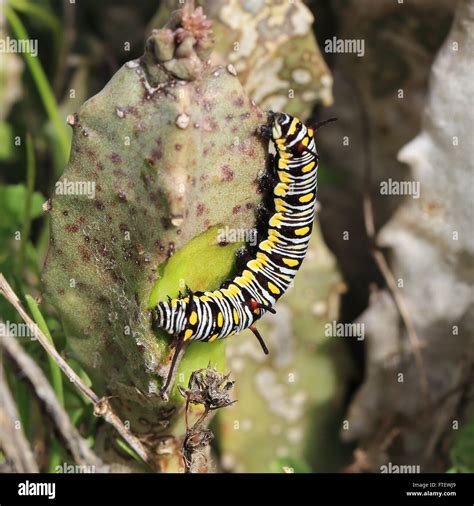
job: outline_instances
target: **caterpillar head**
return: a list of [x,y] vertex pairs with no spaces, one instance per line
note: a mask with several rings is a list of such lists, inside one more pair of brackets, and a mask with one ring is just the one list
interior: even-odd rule
[[272,111],[268,111],[268,120],[267,124],[260,127],[260,131],[265,137],[270,139],[274,142],[280,139],[290,140],[288,139],[301,129],[302,123],[297,119],[285,113],[276,113]]
[[270,117],[272,130],[271,131],[272,135],[272,139],[275,141],[282,138],[287,138],[289,131],[293,118],[287,114],[283,113],[274,113],[270,111],[269,115]]

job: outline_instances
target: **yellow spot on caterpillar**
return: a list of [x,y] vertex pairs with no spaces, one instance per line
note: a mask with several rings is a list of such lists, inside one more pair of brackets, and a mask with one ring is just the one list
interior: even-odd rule
[[189,322],[191,325],[195,325],[197,321],[197,312],[195,311],[193,311],[190,316],[189,318]]
[[[268,233],[271,238],[272,236],[272,240],[276,240],[274,239],[280,237],[280,232],[274,229],[269,229]],[[278,200],[280,200],[279,198]]]
[[311,128],[310,128],[307,130],[308,136],[312,137],[314,134],[314,130]]
[[284,218],[282,214],[280,213],[275,213],[271,218],[269,222],[270,227],[274,227],[279,226]]
[[282,169],[286,168],[288,165],[288,161],[280,158],[278,163],[278,167]]
[[308,227],[304,227],[295,230],[295,235],[302,236],[306,235],[309,232],[310,228]]
[[211,298],[208,296],[201,296],[200,299],[202,302],[207,302],[211,301]]
[[214,334],[209,338],[208,342],[212,342],[216,340],[218,338],[219,334],[217,333],[215,334]]
[[275,199],[275,207],[276,211],[281,212],[282,212],[286,211],[285,202],[284,200],[277,198],[279,199]]
[[242,287],[244,287],[248,285],[248,282],[242,277],[239,277],[235,278],[235,283]]
[[315,166],[315,161],[313,161],[311,162],[302,168],[302,172],[305,173],[306,173],[312,170]]
[[280,289],[275,285],[271,282],[268,282],[268,287],[273,294],[278,294],[280,293]]
[[171,307],[173,308],[177,306],[178,300],[176,299],[172,299],[171,303]]
[[278,196],[282,196],[285,195],[288,189],[289,188],[287,184],[281,182],[276,185],[274,190],[274,194]]
[[260,243],[259,248],[265,251],[271,251],[274,245],[271,241],[267,240],[265,240]]
[[276,140],[276,143],[280,146],[284,145],[286,141],[285,140],[284,138],[280,138]]
[[292,122],[289,128],[288,133],[290,135],[294,134],[296,130],[297,126],[299,122],[299,119],[295,117]]
[[189,303],[189,297],[184,297],[186,298],[182,299],[186,304]]
[[259,271],[262,267],[260,262],[259,261],[254,259],[254,260],[249,261],[247,265],[248,265],[248,267],[255,271]]
[[294,259],[287,258],[283,258],[283,262],[287,265],[291,267],[297,266],[299,263],[299,261]]
[[217,299],[222,300],[223,296],[221,292],[218,290],[214,292],[214,295]]
[[184,340],[188,340],[193,334],[193,330],[189,329],[187,329],[184,335]]
[[255,279],[255,277],[252,272],[248,271],[250,270],[247,270],[243,271],[242,275],[245,279],[245,280],[249,282],[249,283]]
[[[288,159],[290,158],[290,154],[284,151],[280,150],[279,152],[279,156],[283,159]],[[281,145],[280,148],[281,150]]]
[[299,200],[300,202],[305,203],[309,202],[314,197],[314,193],[312,192],[310,193],[300,197]]
[[238,314],[236,309],[234,307],[233,312],[233,316],[235,324],[238,324],[239,320]]
[[233,284],[228,287],[229,291],[232,295],[236,295],[240,293],[240,289],[235,285]]
[[307,146],[309,142],[309,137],[306,137],[301,141],[304,146]]
[[222,312],[219,312],[218,314],[217,321],[217,325],[220,327],[222,327],[223,323],[223,316]]
[[287,172],[281,171],[279,169],[278,174],[279,178],[281,182],[286,183],[288,183],[292,181],[291,178]]
[[231,331],[228,335],[228,337],[229,337],[235,334],[235,331]]

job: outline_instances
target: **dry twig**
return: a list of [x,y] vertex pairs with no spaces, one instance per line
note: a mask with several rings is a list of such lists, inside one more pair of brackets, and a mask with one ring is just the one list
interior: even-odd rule
[[101,398],[91,389],[87,386],[57,351],[47,338],[37,327],[34,322],[24,309],[21,304],[16,294],[6,280],[3,274],[0,273],[0,291],[4,296],[15,308],[23,319],[35,334],[40,344],[54,360],[58,366],[68,378],[94,406],[94,414],[101,417],[115,428],[122,437],[144,462],[152,464],[151,460],[146,450],[138,438],[129,431],[120,419],[113,411],[108,398]]
[[407,332],[411,348],[420,377],[422,391],[429,405],[431,402],[431,397],[428,380],[421,352],[422,345],[419,340],[412,318],[405,301],[398,288],[396,282],[395,277],[383,253],[377,244],[372,200],[371,195],[372,173],[372,139],[370,123],[362,93],[358,90],[357,86],[353,86],[357,96],[360,107],[362,118],[362,124],[364,129],[363,144],[365,157],[364,180],[363,205],[364,222],[366,231],[370,244],[370,252],[384,279],[401,317]]
[[19,417],[14,400],[8,387],[4,373],[2,357],[0,352],[0,445],[10,466],[12,471],[20,473],[38,473],[39,471],[32,451],[22,429],[17,429],[14,425],[19,421]]
[[41,369],[32,358],[28,355],[20,344],[12,336],[6,335],[0,341],[0,346],[17,366],[32,386],[38,398],[42,401],[70,451],[76,463],[83,465],[94,466],[96,469],[102,466],[100,459],[96,456],[71,422],[68,415],[58,402],[54,391]]

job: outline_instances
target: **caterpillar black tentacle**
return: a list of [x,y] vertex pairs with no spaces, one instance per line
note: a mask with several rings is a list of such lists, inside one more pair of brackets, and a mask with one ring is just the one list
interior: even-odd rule
[[267,355],[268,349],[256,327],[256,322],[267,312],[275,312],[273,306],[286,291],[301,265],[305,257],[316,211],[317,169],[319,157],[317,153],[312,129],[304,125],[299,119],[286,114],[268,112],[268,123],[259,127],[259,133],[273,142],[276,150],[269,173],[272,186],[271,214],[267,219],[265,234],[254,250],[254,255],[239,270],[238,275],[215,291],[193,292],[187,288],[184,296],[158,303],[154,311],[155,323],[177,338],[176,347],[167,380],[161,392],[163,397],[167,398],[178,356],[184,344],[190,341],[210,342],[228,337],[249,328],[255,335]]

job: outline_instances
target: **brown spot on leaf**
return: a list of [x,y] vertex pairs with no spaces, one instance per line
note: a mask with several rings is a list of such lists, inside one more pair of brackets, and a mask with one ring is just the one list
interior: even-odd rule
[[200,216],[204,214],[204,212],[208,211],[203,203],[199,203],[196,208],[196,216]]
[[152,156],[152,160],[158,160],[162,158],[162,152],[161,148],[158,147],[153,149],[151,154]]
[[79,248],[79,252],[82,260],[85,262],[91,261],[90,260],[90,253],[84,246],[80,246]]
[[115,164],[119,164],[122,163],[122,159],[121,159],[120,155],[114,152],[110,156],[111,161]]
[[230,167],[230,166],[226,164],[221,167],[221,181],[229,182],[233,180],[235,175],[233,171]]
[[75,223],[71,224],[69,224],[65,226],[65,230],[69,233],[77,233],[79,229],[78,225]]

